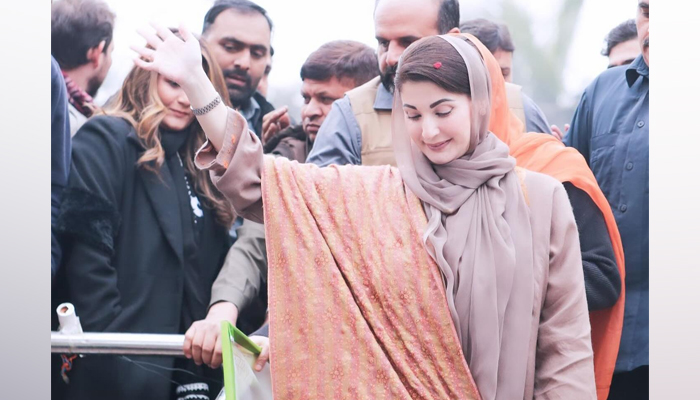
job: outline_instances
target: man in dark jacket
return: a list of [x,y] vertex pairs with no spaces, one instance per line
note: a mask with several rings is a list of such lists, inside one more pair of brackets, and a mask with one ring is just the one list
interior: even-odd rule
[[224,74],[232,105],[246,118],[250,129],[260,136],[262,136],[263,116],[274,110],[273,106],[256,90],[272,55],[271,40],[272,22],[265,9],[248,0],[217,0],[205,16],[202,33],[202,38],[206,41],[213,56]]
[[53,280],[61,260],[61,250],[55,230],[56,222],[60,207],[61,194],[67,182],[68,178],[71,159],[71,148],[70,129],[67,104],[67,95],[64,81],[58,64],[52,55],[51,60],[51,183],[51,204],[52,242],[51,275]]
[[621,235],[625,259],[625,306],[624,323],[618,356],[608,399],[649,399],[649,78],[649,0],[638,0],[636,24],[639,44],[642,52],[631,64],[610,68],[597,77],[585,90],[573,117],[570,130],[563,140],[566,145],[576,148],[587,161],[612,209]]

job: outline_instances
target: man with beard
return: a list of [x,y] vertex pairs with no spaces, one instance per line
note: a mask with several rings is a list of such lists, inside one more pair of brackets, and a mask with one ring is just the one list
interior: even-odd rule
[[[312,147],[319,129],[329,112],[334,101],[338,100],[348,91],[369,81],[379,73],[377,57],[373,49],[359,42],[343,40],[339,40],[324,44],[307,58],[300,71],[302,82],[301,94],[304,100],[304,104],[301,109],[302,124],[291,126],[277,133],[274,125],[264,133],[272,132],[270,136],[263,136],[264,152],[273,154],[281,155],[299,162],[304,162]],[[268,115],[278,114],[278,110]]]
[[217,0],[205,15],[202,36],[207,43],[212,54],[224,74],[231,103],[246,119],[252,131],[261,137],[263,129],[263,117],[275,108],[256,90],[272,55],[271,40],[272,22],[265,9],[248,0]]
[[96,110],[93,99],[104,80],[112,64],[113,34],[115,15],[102,0],[64,0],[52,3],[51,40],[51,53],[60,66],[66,85],[69,104],[68,108],[71,136],[75,134],[80,127]]
[[631,64],[614,67],[605,71],[584,91],[564,143],[575,148],[585,157],[613,210],[622,240],[626,267],[626,295],[624,323],[619,351],[608,399],[647,399],[649,394],[649,144],[649,0],[638,0],[638,7],[636,20],[637,36],[642,52]]
[[335,102],[319,131],[313,148],[306,161],[322,166],[333,164],[396,165],[393,152],[391,133],[391,112],[393,100],[394,78],[399,58],[407,47],[415,41],[427,36],[459,32],[459,5],[457,0],[377,0],[375,4],[374,19],[380,75],[364,85],[349,92],[341,99]]

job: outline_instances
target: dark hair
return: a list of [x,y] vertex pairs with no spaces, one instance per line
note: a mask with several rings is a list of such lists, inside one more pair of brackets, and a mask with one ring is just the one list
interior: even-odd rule
[[104,50],[105,54],[112,40],[115,16],[106,3],[100,0],[63,0],[52,3],[51,28],[51,53],[63,69],[69,70],[88,63],[87,52],[96,47],[105,40]]
[[321,81],[325,81],[334,77],[339,80],[351,79],[356,87],[363,84],[379,75],[378,59],[373,49],[364,44],[355,41],[345,40],[328,42],[309,55],[302,67],[300,73],[301,79],[311,79]]
[[458,0],[441,0],[438,15],[437,27],[439,34],[447,34],[450,30],[459,26],[460,14],[459,5]]
[[[439,34],[445,34],[454,28],[459,28],[460,13],[458,0],[436,0],[440,2],[437,18],[437,29]],[[375,0],[375,11],[378,4],[381,0]]]
[[258,13],[264,17],[265,17],[271,32],[273,28],[273,24],[265,9],[253,2],[248,0],[217,0],[214,4],[208,11],[205,16],[202,30],[202,34],[206,33],[221,12],[232,9],[242,14],[249,14]]
[[[432,36],[418,40],[408,47],[401,57],[396,74],[395,83],[396,88],[400,91],[402,86],[405,82],[431,82],[449,92],[471,96],[471,92],[467,67],[462,57],[454,47],[448,41],[436,36]],[[436,62],[441,62],[439,68],[435,68]]]
[[508,52],[514,52],[515,48],[508,28],[505,24],[499,24],[483,18],[479,18],[464,22],[460,27],[460,31],[464,33],[468,33],[473,35],[488,48],[491,53],[495,53],[499,49]]
[[634,19],[629,19],[612,29],[607,35],[605,39],[606,41],[606,47],[600,52],[604,56],[608,56],[613,48],[621,43],[631,40],[637,39],[637,31],[636,24]]

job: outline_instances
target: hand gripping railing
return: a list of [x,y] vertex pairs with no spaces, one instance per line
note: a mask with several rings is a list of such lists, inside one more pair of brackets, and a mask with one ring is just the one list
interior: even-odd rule
[[106,354],[184,357],[183,349],[184,335],[176,334],[152,334],[130,333],[95,333],[67,334],[51,331],[51,352],[63,354]]

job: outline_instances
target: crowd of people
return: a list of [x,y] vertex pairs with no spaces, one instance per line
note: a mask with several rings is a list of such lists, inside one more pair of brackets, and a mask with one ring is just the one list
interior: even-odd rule
[[274,106],[265,98],[273,62],[273,22],[265,9],[249,0],[217,0],[204,16],[201,34],[154,24],[139,30],[147,45],[133,45],[135,64],[120,88],[102,107],[92,101],[110,69],[115,15],[102,0],[60,0],[52,3],[52,310],[65,301],[74,304],[84,331],[185,334],[184,358],[96,356],[52,358],[52,397],[59,399],[214,399],[222,387],[221,321],[231,321],[263,348],[254,368],[271,361],[274,398],[509,399],[648,399],[649,331],[649,88],[648,0],[637,0],[637,17],[614,28],[605,39],[609,66],[586,88],[569,126],[551,126],[541,108],[513,82],[513,54],[518,33],[487,19],[461,20],[458,0],[377,0],[373,16],[377,49],[347,39],[328,42],[309,55],[300,70],[302,107],[298,124],[285,105]]

